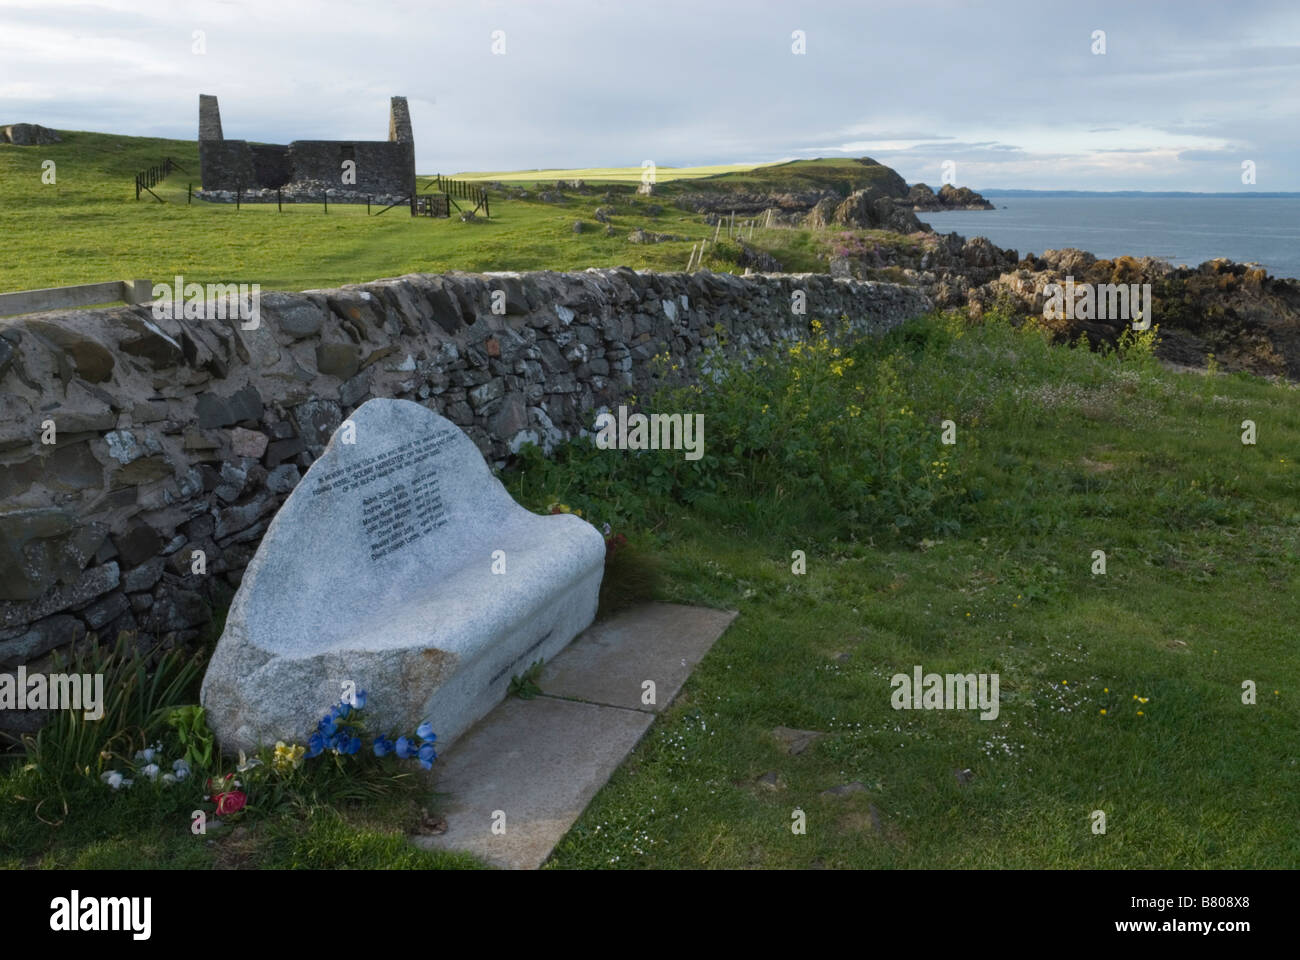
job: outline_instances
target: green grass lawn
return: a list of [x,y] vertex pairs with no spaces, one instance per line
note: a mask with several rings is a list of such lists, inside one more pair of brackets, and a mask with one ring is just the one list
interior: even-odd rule
[[[637,468],[537,464],[515,477],[514,492],[539,503],[558,494],[594,518],[646,511],[632,538],[666,565],[668,600],[739,609],[741,615],[556,851],[551,867],[915,867],[1178,868],[1295,867],[1300,861],[1300,716],[1295,683],[1300,667],[1292,626],[1300,612],[1300,503],[1295,496],[1300,410],[1294,388],[1241,376],[1205,378],[1044,344],[1040,337],[995,324],[952,336],[931,320],[862,353],[843,385],[844,408],[886,355],[901,364],[899,402],[914,410],[919,429],[937,434],[944,418],[958,424],[949,475],[972,500],[958,533],[917,522],[900,529],[846,520],[853,505],[790,483],[737,482],[731,496],[693,506],[645,493],[673,455],[653,453]],[[927,672],[1000,674],[1001,716],[984,722],[974,712],[893,710],[889,677],[920,664]],[[780,725],[824,733],[801,755],[788,756],[771,734]],[[1262,431],[1257,446],[1241,445],[1239,423],[1250,417]],[[807,575],[791,573],[793,550],[807,551]],[[1106,575],[1092,574],[1094,549],[1106,551]],[[737,438],[723,426],[706,444],[729,445]],[[1256,705],[1241,702],[1245,679],[1257,685]],[[805,836],[791,832],[796,808],[808,818]],[[839,796],[822,792],[855,781],[866,788]],[[1107,815],[1105,835],[1091,832],[1095,809]]]
[[[1300,862],[1300,719],[1295,682],[1300,663],[1291,628],[1300,615],[1300,504],[1294,496],[1300,417],[1295,388],[1250,377],[1171,373],[1135,349],[1124,359],[1048,344],[1037,332],[930,317],[837,356],[813,349],[702,393],[686,388],[651,401],[649,408],[705,412],[706,457],[692,465],[670,451],[633,455],[574,445],[548,461],[532,453],[505,479],[514,496],[540,511],[556,499],[628,535],[636,552],[663,570],[659,599],[737,609],[741,614],[555,852],[550,867],[1218,867],[1292,867]],[[418,780],[376,801],[315,798],[253,820],[244,831],[194,839],[188,831],[193,795],[113,793],[93,778],[39,807],[40,787],[16,761],[0,781],[0,866],[281,866],[464,867],[473,861],[412,850],[401,839],[436,800]],[[933,673],[998,673],[1001,715],[986,722],[970,711],[894,711],[889,678],[919,665]],[[788,755],[771,733],[778,725],[822,733],[801,755]],[[1258,444],[1240,443],[1241,420],[1256,421]],[[956,445],[939,444],[942,420],[956,422]],[[792,551],[806,551],[807,574],[792,573]],[[805,813],[807,834],[790,831],[794,810]],[[1093,574],[1094,550],[1106,551],[1106,574]],[[1245,680],[1257,685],[1257,704],[1241,702]],[[1106,834],[1092,833],[1094,810],[1106,814]],[[825,796],[826,789],[857,783],[856,792]]]

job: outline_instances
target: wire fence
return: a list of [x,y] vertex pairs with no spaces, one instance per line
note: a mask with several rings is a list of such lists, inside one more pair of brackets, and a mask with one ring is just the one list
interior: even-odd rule
[[143,192],[147,192],[160,203],[166,202],[150,189],[159,183],[174,170],[182,170],[184,169],[169,156],[163,158],[162,162],[136,174],[134,181],[136,200],[140,200]]

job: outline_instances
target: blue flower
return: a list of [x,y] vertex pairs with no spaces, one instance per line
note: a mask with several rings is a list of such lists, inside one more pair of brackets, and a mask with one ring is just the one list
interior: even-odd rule
[[319,732],[312,735],[308,742],[308,748],[307,757],[314,757],[323,752],[326,747],[326,738]]
[[396,743],[395,752],[399,758],[406,759],[416,755],[417,749],[411,740],[404,736],[398,739]]
[[359,737],[354,736],[347,740],[345,749],[342,752],[349,755],[354,755],[358,753],[361,747],[361,741]]
[[373,749],[375,756],[382,757],[394,751],[394,744],[390,741],[383,734],[375,738]]
[[337,727],[337,718],[332,709],[318,724],[318,732],[325,737],[331,737],[335,734]]
[[355,709],[360,710],[365,708],[367,696],[367,692],[364,690],[359,690],[354,693],[354,702],[352,705]]
[[419,761],[422,767],[427,770],[431,769],[433,763],[437,755],[431,742],[425,742],[418,750]]
[[427,742],[431,742],[437,739],[430,722],[426,721],[418,727],[416,734],[420,739]]

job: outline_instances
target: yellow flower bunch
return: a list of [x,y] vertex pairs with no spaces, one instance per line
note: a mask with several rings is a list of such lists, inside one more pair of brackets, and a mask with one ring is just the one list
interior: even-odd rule
[[305,747],[301,745],[288,746],[282,741],[277,741],[275,746],[272,764],[277,773],[287,773],[297,768],[302,764],[305,753]]

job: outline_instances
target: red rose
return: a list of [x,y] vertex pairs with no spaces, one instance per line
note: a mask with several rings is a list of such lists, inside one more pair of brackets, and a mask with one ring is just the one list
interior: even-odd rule
[[216,813],[220,815],[233,814],[244,808],[246,801],[246,795],[239,791],[230,791],[216,795]]

